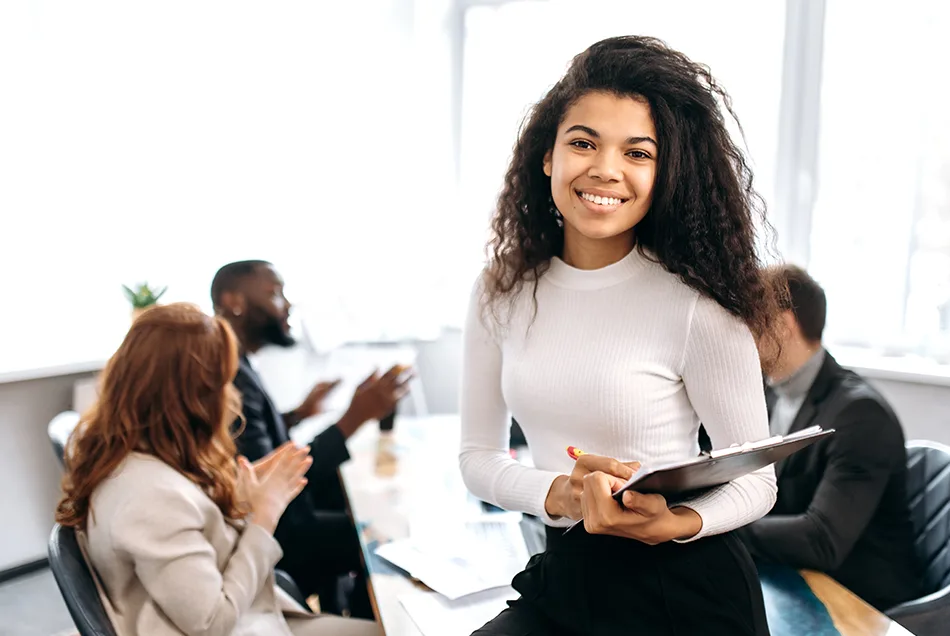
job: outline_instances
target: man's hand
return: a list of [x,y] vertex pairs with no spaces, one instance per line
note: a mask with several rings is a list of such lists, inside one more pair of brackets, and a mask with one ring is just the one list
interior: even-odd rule
[[375,371],[358,386],[352,399],[350,406],[337,425],[346,439],[350,436],[367,420],[383,418],[394,410],[398,401],[409,392],[408,384],[413,376],[409,367],[396,364],[381,376]]
[[301,404],[285,418],[288,428],[295,426],[299,422],[322,412],[322,404],[326,397],[340,384],[341,380],[337,379],[329,382],[321,382],[316,384]]

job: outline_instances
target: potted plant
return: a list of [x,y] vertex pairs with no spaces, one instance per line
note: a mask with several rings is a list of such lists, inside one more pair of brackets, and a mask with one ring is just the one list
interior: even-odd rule
[[146,281],[132,288],[122,285],[125,294],[132,306],[132,316],[133,320],[139,316],[144,310],[156,304],[167,290],[167,286],[157,289],[149,286]]

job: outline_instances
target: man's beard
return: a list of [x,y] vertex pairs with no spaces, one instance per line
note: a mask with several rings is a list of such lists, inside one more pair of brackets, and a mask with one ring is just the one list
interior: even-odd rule
[[251,337],[258,339],[261,344],[268,344],[286,348],[296,345],[295,339],[288,333],[284,331],[282,320],[271,315],[263,310],[256,307],[251,307],[248,311],[248,322],[253,325]]
[[287,348],[294,346],[296,342],[292,335],[284,331],[281,321],[276,319],[271,319],[264,324],[261,330],[262,340],[267,344],[271,344],[282,347]]

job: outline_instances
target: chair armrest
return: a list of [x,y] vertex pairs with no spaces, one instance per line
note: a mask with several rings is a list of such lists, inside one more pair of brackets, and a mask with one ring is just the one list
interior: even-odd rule
[[306,610],[310,609],[300,590],[289,574],[279,569],[275,569],[275,576],[276,584]]
[[950,621],[950,585],[929,595],[896,606],[886,611],[886,615],[900,624],[917,636],[926,636],[946,633],[946,628]]

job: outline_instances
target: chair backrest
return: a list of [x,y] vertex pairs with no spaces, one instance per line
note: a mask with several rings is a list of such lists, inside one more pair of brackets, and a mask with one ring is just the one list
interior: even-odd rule
[[935,442],[916,440],[907,443],[907,455],[908,467],[907,484],[910,512],[914,530],[917,553],[925,567],[924,592],[929,594],[950,585],[950,447]]
[[60,461],[64,463],[65,449],[69,437],[79,422],[80,417],[79,413],[72,411],[64,411],[55,416],[50,422],[48,426],[48,434],[56,454]]
[[48,549],[51,569],[69,612],[81,636],[116,636],[116,632],[104,608],[91,572],[79,546],[74,529],[55,524],[50,537]]

